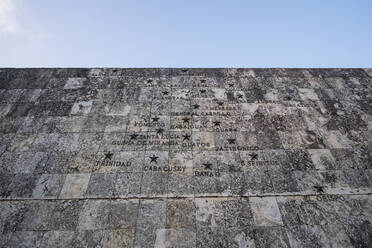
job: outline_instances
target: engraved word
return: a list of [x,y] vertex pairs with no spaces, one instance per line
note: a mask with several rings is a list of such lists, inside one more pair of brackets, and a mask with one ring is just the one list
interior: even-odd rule
[[345,200],[344,196],[340,195],[318,195],[317,197],[316,195],[316,200],[319,201],[325,202],[336,201],[341,202],[345,201]]

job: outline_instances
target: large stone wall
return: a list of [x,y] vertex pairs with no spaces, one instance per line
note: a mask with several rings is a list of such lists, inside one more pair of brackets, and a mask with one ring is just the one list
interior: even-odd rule
[[7,247],[357,247],[372,247],[372,70],[366,69],[155,69],[0,69],[0,246]]

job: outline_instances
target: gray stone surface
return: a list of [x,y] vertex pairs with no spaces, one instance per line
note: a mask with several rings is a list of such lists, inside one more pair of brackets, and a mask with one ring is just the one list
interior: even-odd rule
[[0,69],[0,247],[272,247],[372,247],[372,84],[371,69],[108,69],[9,69]]

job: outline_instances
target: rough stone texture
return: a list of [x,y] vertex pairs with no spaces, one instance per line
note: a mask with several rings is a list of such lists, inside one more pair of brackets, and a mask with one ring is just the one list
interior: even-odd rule
[[372,69],[166,69],[0,69],[0,247],[277,247],[372,247]]

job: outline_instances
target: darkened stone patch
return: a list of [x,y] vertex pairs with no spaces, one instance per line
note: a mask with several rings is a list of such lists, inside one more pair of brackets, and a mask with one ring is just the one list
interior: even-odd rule
[[140,203],[140,208],[138,214],[136,229],[136,234],[134,244],[134,246],[147,247],[153,247],[155,243],[156,239],[157,231],[158,229],[165,228],[166,224],[166,201],[142,200]]
[[258,228],[254,229],[255,244],[257,248],[270,247],[291,247],[286,233],[284,229],[281,227],[266,227],[262,228]]
[[360,107],[362,111],[370,115],[372,115],[372,100],[368,99],[364,100],[362,100],[358,101]]
[[140,195],[141,191],[142,175],[143,177],[142,173],[118,173],[116,174],[115,185],[115,195],[119,196],[120,197],[129,197],[136,196]]
[[198,227],[197,229],[196,242],[196,246],[197,248],[206,247],[226,247],[227,245],[227,241],[225,238],[225,234],[223,229],[218,227]]
[[254,194],[258,194],[265,193],[274,192],[272,176],[276,173],[275,171],[271,172],[264,170],[253,170],[245,173],[245,178],[247,187],[247,191]]
[[16,133],[17,131],[21,126],[25,118],[26,117],[20,117],[16,118],[10,117],[2,117],[0,123],[0,133]]
[[71,231],[76,230],[77,225],[79,220],[79,215],[81,210],[84,203],[84,201],[73,201],[69,200],[71,201],[58,201],[53,211],[49,220],[48,227],[46,227],[50,230],[58,230],[62,231],[63,230],[69,230]]
[[9,241],[6,245],[8,247],[35,247],[40,247],[45,231],[17,231],[12,234],[12,235]]
[[310,226],[304,225],[306,226],[295,226],[286,228],[290,241],[291,245],[295,246],[304,247],[318,248],[323,246],[318,228],[318,226]]
[[236,228],[238,229],[242,229],[253,225],[253,217],[250,206],[249,201],[247,198],[242,198],[238,199],[224,201],[222,204],[223,206],[224,218],[224,224],[226,229]]
[[144,172],[143,174],[141,188],[141,194],[148,196],[163,196],[167,194],[167,190],[169,173],[167,172],[156,172],[150,171],[152,172]]
[[259,149],[278,149],[282,148],[282,144],[280,138],[278,134],[275,130],[269,130],[265,129],[264,131],[258,131],[256,135],[257,135],[257,145]]
[[344,225],[345,231],[348,236],[350,240],[352,245],[356,247],[370,247],[372,244],[372,231],[371,233],[372,227],[371,222],[367,220],[363,221],[358,221],[354,223],[351,223],[347,225]]
[[343,115],[333,114],[331,115],[331,119],[329,120],[327,124],[327,128],[330,130],[343,130],[347,131],[352,130],[364,130],[367,128],[367,124],[362,120],[360,113],[354,113],[356,112],[352,113],[344,113]]
[[30,208],[30,204],[25,203],[21,202],[21,203],[6,204],[2,204],[1,209],[2,207],[2,229],[1,227],[2,232],[1,232],[4,236],[19,230],[21,229],[20,226],[23,221],[24,221],[25,217],[25,215]]
[[33,104],[27,103],[17,103],[11,106],[13,107],[9,110],[7,116],[15,118],[19,116],[27,116],[28,114],[28,113],[33,106]]
[[10,196],[12,191],[11,190],[9,186],[10,186],[12,182],[12,178],[13,174],[7,173],[2,172],[1,174],[0,172],[0,183],[1,187],[0,188],[0,192],[1,198],[6,198]]
[[108,225],[108,229],[134,229],[136,225],[139,202],[138,200],[133,201],[121,200],[114,200],[109,203]]
[[97,93],[96,100],[99,101],[104,102],[108,102],[113,103],[111,102],[119,101],[122,97],[122,91],[114,89],[99,89]]
[[192,174],[186,173],[179,174],[177,173],[170,173],[168,179],[168,195],[181,196],[189,196],[194,194],[194,178]]
[[43,202],[40,201],[36,202],[29,202],[27,212],[25,212],[24,217],[22,222],[19,226],[19,230],[28,231],[46,230],[48,227],[48,223],[50,219],[56,205],[56,201],[49,201]]
[[247,227],[243,228],[234,228],[226,229],[224,230],[225,236],[226,241],[227,239],[227,243],[226,247],[238,248],[244,245],[248,247],[253,246],[254,248],[255,243],[254,236],[254,232],[253,227]]
[[9,184],[6,191],[5,195],[8,195],[8,198],[27,198],[31,197],[32,193],[33,190],[40,176],[39,174],[25,173],[16,173],[18,174],[13,174]]
[[[194,193],[197,195],[212,194],[216,195],[219,190],[218,191],[219,178],[214,176],[198,176],[194,177]],[[213,175],[215,174],[211,174],[209,175]]]
[[245,178],[245,174],[241,172],[232,172],[229,174],[230,180],[230,186],[231,194],[241,196],[247,193],[248,188],[247,183]]
[[41,170],[45,173],[68,173],[73,170],[69,169],[68,162],[69,160],[73,154],[68,152],[64,153],[65,152],[61,152],[55,153],[57,152],[55,152],[48,153],[48,159],[43,169],[41,166],[40,169]]
[[315,169],[314,164],[313,164],[309,155],[307,151],[305,150],[288,150],[287,149],[286,154],[288,158],[288,162],[292,170],[311,170]]
[[61,102],[44,102],[36,104],[35,104],[29,112],[29,115],[38,116],[68,116],[74,103],[70,102],[65,102],[59,101]]
[[362,147],[362,149],[332,149],[330,150],[332,154],[336,161],[335,164],[335,169],[366,169],[370,168],[371,154],[370,156],[368,150]]
[[102,230],[83,230],[74,233],[74,236],[72,241],[71,244],[73,247],[77,247],[81,248],[86,247],[96,247],[102,245],[102,241],[107,237],[107,235],[106,231]]
[[10,144],[12,140],[15,135],[14,133],[5,134],[1,134],[0,132],[0,155],[1,155],[6,151]]
[[295,179],[292,171],[282,170],[274,170],[276,171],[272,171],[270,177],[271,177],[273,186],[276,193],[293,192],[291,193],[300,192],[300,189],[298,184]]
[[0,103],[13,103],[17,102],[20,98],[24,90],[18,89],[13,89],[11,90],[1,90],[0,93]]
[[357,170],[351,169],[353,170],[345,170],[343,171],[346,182],[351,188],[356,188],[354,189],[361,188],[368,188],[372,186],[372,182],[371,180],[366,174],[365,170]]
[[170,200],[168,201],[167,210],[167,223],[166,227],[169,228],[173,228],[177,229],[182,228],[194,229],[196,220],[195,219],[195,206],[194,201],[186,199],[187,200]]
[[307,202],[302,199],[288,199],[278,202],[278,204],[284,225],[289,226],[299,225],[304,224],[304,222],[303,217],[305,213],[304,206],[306,204],[312,204],[312,202]]
[[[264,101],[264,97],[265,91],[264,89],[257,87],[255,87],[248,90],[243,90],[246,98],[247,102],[252,103],[256,102],[260,102]],[[236,98],[235,99],[236,101]]]
[[107,196],[112,197],[115,195],[115,177],[116,175],[112,173],[92,173],[87,190],[85,194],[86,197],[103,197]]
[[99,115],[95,116],[90,116],[87,118],[82,130],[85,132],[104,132],[107,118],[104,116]]
[[32,116],[28,116],[25,120],[22,125],[18,131],[18,133],[50,133],[58,131],[57,127],[60,123],[62,121],[61,117],[53,117],[45,116],[38,118]]

